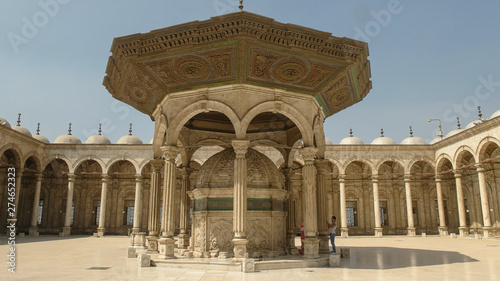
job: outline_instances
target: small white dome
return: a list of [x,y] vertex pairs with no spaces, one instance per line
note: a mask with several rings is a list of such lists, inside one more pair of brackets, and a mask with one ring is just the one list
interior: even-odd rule
[[75,136],[71,135],[62,135],[58,137],[57,137],[53,143],[56,144],[82,144],[81,140]]
[[26,128],[21,126],[15,125],[17,126],[10,127],[14,130],[18,132],[28,136],[31,137],[32,135],[30,131]]
[[444,139],[442,137],[438,137],[434,139],[430,142],[431,145],[436,143]]
[[359,137],[351,136],[345,138],[340,141],[340,145],[363,145],[364,143]]
[[393,145],[396,143],[391,138],[387,137],[379,137],[375,139],[370,143],[373,145]]
[[328,145],[333,145],[333,144],[331,140],[329,138],[325,137],[325,144]]
[[38,141],[48,144],[51,142],[44,136],[39,134],[36,134],[32,135],[33,138],[38,140]]
[[411,136],[405,139],[400,143],[403,145],[424,145],[426,144],[424,140],[422,138],[413,136]]
[[491,115],[490,119],[496,118],[496,117],[500,116],[500,110],[497,111]]
[[106,137],[102,135],[93,135],[86,140],[85,144],[101,144],[99,145],[111,144],[111,141]]
[[446,138],[450,137],[459,133],[464,130],[462,129],[456,129],[451,131],[444,137]]
[[131,135],[127,135],[122,137],[118,140],[117,144],[128,144],[132,145],[139,144],[143,144],[143,142],[136,136]]
[[5,119],[4,118],[0,117],[0,125],[7,126],[5,127],[11,128],[11,126],[9,122]]

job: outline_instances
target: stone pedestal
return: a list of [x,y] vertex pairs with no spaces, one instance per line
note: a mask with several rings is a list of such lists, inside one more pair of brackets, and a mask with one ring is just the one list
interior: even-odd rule
[[439,227],[438,229],[439,231],[439,235],[442,236],[448,236],[448,229],[445,225],[445,227]]
[[142,254],[137,257],[139,257],[138,262],[139,260],[139,266],[142,267],[150,267],[151,265],[151,256],[147,254]]
[[158,258],[161,259],[170,259],[175,258],[174,251],[175,244],[175,240],[172,238],[162,238],[158,240],[159,248],[159,253]]
[[340,266],[340,262],[341,258],[340,254],[331,254],[329,257],[329,263],[330,267],[338,267]]
[[306,238],[302,241],[304,241],[304,258],[308,259],[312,259],[319,258],[319,239],[315,238]]
[[296,235],[292,234],[288,234],[286,240],[287,247],[287,251],[290,253],[294,250],[292,249],[296,249],[295,242]]
[[326,254],[330,253],[329,246],[330,237],[328,236],[320,236],[318,237],[319,241],[319,253],[322,254]]
[[105,234],[105,228],[97,228],[97,237],[103,237]]
[[484,238],[488,238],[493,237],[494,231],[493,233],[493,228],[491,227],[483,227],[483,236]]
[[130,246],[127,250],[127,257],[130,258],[136,258],[137,256],[137,248],[131,247]]
[[467,227],[460,227],[458,228],[459,230],[459,235],[463,237],[466,236],[470,235],[469,234],[469,228]]
[[412,236],[416,236],[416,228],[412,227],[408,227],[407,230],[407,236],[414,237]]
[[237,258],[246,258],[248,240],[244,239],[236,239],[236,238],[232,240],[233,244],[234,257]]
[[348,233],[348,228],[341,228],[341,237],[347,238],[349,236]]
[[243,260],[242,267],[242,271],[246,273],[249,272],[254,272],[255,270],[255,261],[254,259],[250,259],[246,258],[244,259]]
[[375,228],[375,237],[382,237],[383,235],[383,229],[381,228]]
[[190,236],[187,234],[179,234],[178,237],[178,248],[181,249],[187,249],[189,245],[190,240]]
[[38,227],[36,226],[34,227],[30,227],[29,232],[29,236],[33,237],[37,237],[39,236]]
[[350,248],[340,248],[340,252],[339,250],[341,258],[350,258]]
[[141,248],[146,248],[145,240],[145,232],[132,232],[132,238],[131,245],[132,247]]
[[147,253],[151,253],[154,254],[158,253],[158,241],[159,237],[157,236],[147,236]]
[[63,227],[62,232],[60,234],[61,238],[62,237],[70,236],[71,231],[71,227]]

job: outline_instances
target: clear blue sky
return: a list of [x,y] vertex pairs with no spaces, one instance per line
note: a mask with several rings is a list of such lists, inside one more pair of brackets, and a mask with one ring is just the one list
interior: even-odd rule
[[[243,3],[246,11],[263,15],[285,23],[292,23],[332,33],[334,36],[355,38],[369,41],[373,88],[365,100],[327,119],[324,132],[335,144],[348,135],[349,127],[368,144],[377,137],[382,126],[386,135],[398,143],[408,135],[408,126],[412,124],[415,134],[429,141],[435,137],[436,123],[427,123],[428,118],[438,118],[442,120],[445,133],[455,128],[455,116],[461,117],[463,127],[477,118],[475,106],[478,102],[482,107],[485,118],[500,108],[500,0],[471,1],[416,1],[406,0],[354,1],[320,0],[303,1],[293,0],[248,0]],[[22,113],[22,125],[35,134],[37,121],[41,123],[42,134],[48,137],[51,142],[58,136],[67,133],[67,123],[73,123],[73,134],[85,141],[90,135],[96,134],[99,121],[108,124],[104,133],[113,143],[128,132],[128,123],[134,123],[134,133],[146,143],[153,137],[154,125],[149,117],[113,99],[102,84],[113,38],[152,30],[236,11],[239,2],[234,0],[135,1],[115,0],[51,0],[31,1],[2,0],[0,5],[0,115],[15,126],[18,112]],[[45,10],[40,3],[52,3]],[[36,29],[28,28],[32,23]]]

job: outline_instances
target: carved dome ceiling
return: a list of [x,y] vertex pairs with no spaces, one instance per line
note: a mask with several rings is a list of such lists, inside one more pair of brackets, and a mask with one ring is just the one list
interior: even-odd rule
[[246,12],[239,12],[211,18],[204,21],[196,21],[152,31],[144,34],[137,34],[115,38],[111,49],[112,55],[109,59],[103,84],[115,98],[128,104],[142,112],[150,115],[168,94],[189,90],[233,84],[249,84],[264,87],[282,89],[313,96],[322,107],[325,115],[329,116],[363,99],[371,88],[371,77],[367,43],[345,38],[335,37],[328,33],[296,25],[279,23],[270,18]]
[[[198,173],[195,188],[233,188],[234,184],[234,165],[235,153],[232,148],[228,148],[212,156],[203,164]],[[251,148],[249,148],[246,154],[247,162],[247,184],[248,188],[283,188],[281,175],[272,161],[265,155]]]

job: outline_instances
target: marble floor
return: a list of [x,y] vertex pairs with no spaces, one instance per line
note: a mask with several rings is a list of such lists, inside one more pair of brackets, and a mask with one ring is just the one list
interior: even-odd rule
[[500,280],[500,238],[477,240],[473,238],[457,238],[430,236],[424,237],[386,236],[382,238],[362,237],[336,238],[337,246],[351,247],[351,259],[342,259],[340,268],[309,268],[274,270],[265,270],[253,273],[245,273],[233,271],[158,267],[140,268],[136,259],[127,259],[127,248],[131,238],[116,236],[108,236],[101,238],[82,236],[74,236],[67,238],[43,235],[35,238],[29,237],[16,238],[16,274],[9,273],[7,263],[10,246],[6,245],[5,235],[0,241],[0,252],[4,259],[0,275],[0,280],[216,280],[256,280],[260,281],[297,280],[430,280]]

